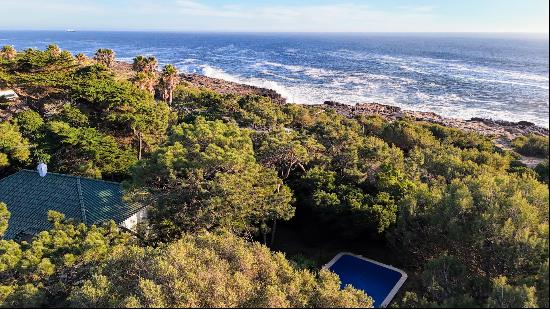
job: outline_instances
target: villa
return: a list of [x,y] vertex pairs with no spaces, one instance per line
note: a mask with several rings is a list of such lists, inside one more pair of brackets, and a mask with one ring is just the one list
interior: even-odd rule
[[61,174],[42,172],[39,165],[39,172],[28,170],[23,170],[0,180],[0,201],[6,204],[11,214],[9,226],[3,238],[16,240],[29,239],[34,235],[42,231],[50,229],[51,225],[47,219],[48,210],[53,210],[64,214],[66,217],[88,225],[97,224],[111,220],[117,223],[120,227],[130,230],[135,229],[136,225],[146,219],[146,209],[140,205],[123,202],[123,193],[121,184],[119,183]]

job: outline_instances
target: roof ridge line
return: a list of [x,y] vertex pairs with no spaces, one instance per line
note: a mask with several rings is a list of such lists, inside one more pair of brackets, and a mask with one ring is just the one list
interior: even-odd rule
[[82,219],[84,224],[87,224],[86,216],[86,212],[83,199],[81,184],[80,179],[82,177],[77,176],[73,176],[76,177],[77,183],[77,188],[78,192],[79,200],[81,211]]
[[[59,176],[74,178],[79,178],[87,180],[95,181],[100,182],[104,182],[113,184],[117,184],[121,185],[123,183],[119,182],[111,181],[100,179],[91,178],[87,177],[81,177],[83,176],[65,174],[52,172],[48,172],[47,174],[51,174]],[[16,174],[22,171],[32,172],[36,172],[37,171],[26,169],[21,169],[21,170],[13,174],[12,175]]]
[[6,180],[11,177],[19,173],[20,172],[15,172],[17,173],[14,173],[5,177],[0,179],[0,183],[4,181],[5,180]]

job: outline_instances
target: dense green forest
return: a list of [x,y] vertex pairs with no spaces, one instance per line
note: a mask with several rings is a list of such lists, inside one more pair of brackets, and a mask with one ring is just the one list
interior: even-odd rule
[[[329,260],[299,249],[299,239],[346,244],[356,250],[386,257],[409,274],[409,279],[391,305],[401,307],[548,307],[549,280],[548,231],[549,198],[548,185],[548,137],[526,136],[513,141],[514,150],[501,150],[489,137],[410,119],[389,122],[379,117],[346,118],[329,107],[274,103],[267,97],[221,94],[180,81],[176,68],[170,65],[159,70],[156,58],[136,56],[130,72],[119,70],[113,50],[99,49],[92,59],[81,54],[74,56],[52,44],[45,50],[3,48],[0,54],[0,88],[14,88],[23,96],[20,103],[0,101],[0,177],[6,176],[22,168],[34,168],[38,162],[47,162],[51,171],[124,182],[127,201],[150,206],[149,223],[139,228],[139,237],[133,237],[112,224],[88,227],[65,219],[61,213],[49,213],[54,229],[38,234],[31,243],[0,240],[0,305],[8,307],[26,306],[219,307],[371,307],[372,299],[349,286],[341,291],[338,277],[318,267]],[[519,159],[522,154],[544,159],[535,169],[523,165]],[[0,236],[5,231],[9,215],[6,205],[0,205]],[[291,231],[298,234],[285,237]]]

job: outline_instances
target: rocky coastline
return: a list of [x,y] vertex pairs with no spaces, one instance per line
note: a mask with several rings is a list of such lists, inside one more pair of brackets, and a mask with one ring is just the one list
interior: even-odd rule
[[182,80],[187,82],[197,87],[206,88],[210,89],[219,93],[226,94],[249,95],[258,95],[267,97],[277,104],[285,104],[287,100],[274,90],[249,85],[241,84],[216,78],[209,77],[198,74],[180,74]]
[[[514,122],[481,118],[462,119],[445,117],[432,112],[405,110],[399,107],[375,103],[364,103],[353,105],[330,101],[325,101],[324,104],[316,105],[322,108],[331,108],[336,110],[340,114],[351,118],[359,115],[370,116],[379,116],[385,119],[392,121],[404,118],[412,118],[419,121],[424,121],[438,124],[449,127],[461,129],[467,131],[474,131],[481,134],[494,137],[496,141],[501,140],[504,144],[518,136],[531,134],[535,134],[545,136],[549,136],[549,130],[526,121]],[[278,104],[285,104],[287,100],[274,90],[242,84],[197,74],[181,74],[181,79],[194,86],[202,88],[207,88],[217,92],[225,94],[252,95],[259,95],[268,97]]]
[[[436,123],[444,126],[461,129],[467,131],[473,131],[484,135],[493,137],[497,143],[508,149],[509,140],[510,141],[519,136],[523,135],[534,134],[544,136],[549,136],[549,129],[534,124],[526,121],[522,121],[514,122],[481,118],[462,119],[447,117],[431,112],[407,110],[394,106],[376,103],[363,103],[354,105],[346,104],[341,102],[325,101],[324,103],[315,105],[324,108],[334,108],[338,113],[348,117],[354,117],[359,115],[372,116],[379,116],[387,120],[392,121],[406,117],[421,121]],[[193,86],[201,88],[206,88],[224,94],[249,95],[258,95],[267,97],[277,104],[287,104],[286,99],[274,90],[234,82],[193,73],[183,73],[179,75],[182,80]],[[123,62],[117,62],[117,67],[115,70],[120,73],[125,72],[127,76],[133,74],[131,64]]]
[[[506,149],[510,141],[517,137],[522,135],[535,134],[543,136],[549,136],[549,130],[526,121],[514,122],[481,118],[464,119],[445,117],[432,112],[406,110],[396,106],[374,103],[364,103],[353,105],[331,101],[326,101],[322,104],[312,105],[325,109],[329,108],[334,109],[340,114],[350,118],[361,115],[368,116],[379,116],[387,120],[393,121],[404,118],[410,118],[420,121],[435,123],[445,126],[475,132],[492,137],[497,144],[501,144]],[[274,90],[225,80],[192,73],[181,73],[180,77],[182,81],[196,87],[209,89],[224,94],[249,95],[256,95],[268,97],[277,104],[287,104],[286,99]],[[123,78],[129,78],[134,74],[131,63],[116,61],[113,70]],[[0,120],[8,117],[19,109],[21,104],[15,104],[0,111]],[[25,93],[22,89],[18,89],[18,93],[24,93],[23,97],[33,98]]]
[[508,121],[479,118],[464,119],[445,117],[432,112],[405,110],[399,107],[375,103],[363,103],[355,105],[350,105],[332,101],[326,101],[323,105],[327,107],[334,108],[338,113],[348,117],[353,117],[361,115],[368,116],[379,116],[387,120],[393,121],[404,118],[411,118],[420,121],[424,121],[438,124],[449,127],[461,129],[467,131],[474,131],[484,135],[491,136],[498,138],[505,138],[510,140],[518,136],[531,134],[535,134],[545,136],[549,136],[549,130],[526,121],[512,122]]

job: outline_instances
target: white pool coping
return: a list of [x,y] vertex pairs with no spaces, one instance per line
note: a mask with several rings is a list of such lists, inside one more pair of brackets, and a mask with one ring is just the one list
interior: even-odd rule
[[384,264],[374,260],[369,259],[359,255],[354,254],[347,252],[340,252],[329,262],[322,267],[328,269],[338,261],[342,256],[347,255],[372,263],[377,265],[397,272],[401,274],[401,277],[380,305],[381,308],[385,308],[392,300],[395,296],[408,277],[404,271],[389,265]]

